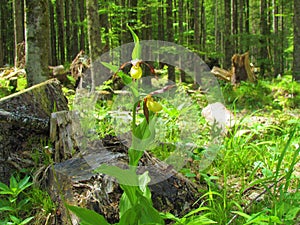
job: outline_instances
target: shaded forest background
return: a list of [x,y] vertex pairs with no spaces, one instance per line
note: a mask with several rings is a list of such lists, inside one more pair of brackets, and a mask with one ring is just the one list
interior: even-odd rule
[[[233,54],[249,51],[251,56],[250,60],[255,66],[260,67],[260,75],[265,76],[274,76],[293,70],[294,79],[300,80],[299,72],[300,68],[300,56],[296,50],[300,38],[298,16],[293,16],[300,12],[299,0],[233,0],[229,1],[223,0],[161,0],[157,1],[125,0],[103,1],[93,0],[44,0],[40,1],[32,0],[26,4],[24,0],[2,0],[0,10],[0,67],[9,64],[17,67],[21,66],[19,58],[23,50],[26,37],[26,27],[30,21],[30,5],[35,5],[43,4],[45,17],[49,22],[49,30],[43,30],[49,38],[48,47],[48,65],[57,65],[70,63],[81,49],[88,54],[92,45],[88,37],[89,21],[93,21],[91,30],[96,34],[95,39],[97,46],[92,46],[93,50],[97,49],[96,54],[100,54],[110,49],[132,41],[132,37],[126,27],[126,23],[132,26],[142,40],[164,40],[182,45],[198,53],[206,62],[218,64],[227,69],[231,67],[231,58]],[[96,22],[90,18],[96,16]]]

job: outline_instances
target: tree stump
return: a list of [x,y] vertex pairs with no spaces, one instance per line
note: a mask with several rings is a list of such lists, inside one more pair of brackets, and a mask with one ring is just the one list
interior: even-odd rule
[[234,54],[232,58],[232,66],[231,70],[227,70],[214,66],[211,72],[213,74],[217,77],[227,81],[231,81],[231,82],[234,86],[242,81],[250,80],[248,81],[253,82],[257,79],[256,78],[253,71],[250,66],[249,56],[249,52],[247,52],[241,55],[239,54]]
[[240,83],[242,81],[246,81],[247,79],[251,82],[253,82],[255,81],[255,77],[253,72],[250,67],[249,54],[249,52],[247,52],[243,54],[242,55],[238,54],[233,55],[232,60],[232,72],[231,83],[234,84]]
[[[60,156],[59,161],[64,161],[59,163],[54,163],[54,170],[49,166],[47,179],[43,183],[54,201],[59,203],[60,218],[57,218],[58,224],[70,224],[75,225],[79,224],[75,216],[71,215],[72,224],[68,218],[68,212],[64,209],[63,199],[67,204],[76,205],[86,208],[92,209],[101,214],[111,223],[116,223],[119,218],[118,206],[122,191],[115,179],[104,174],[97,174],[92,172],[102,164],[115,165],[124,168],[128,163],[127,147],[119,140],[115,137],[110,136],[101,140],[85,141],[81,131],[78,116],[75,112],[64,112],[52,113],[51,125],[52,129],[50,134],[51,138],[54,142],[53,157]],[[167,165],[145,152],[140,163],[145,166],[150,165],[157,165],[149,171],[150,177],[161,177],[162,182],[157,183],[150,185],[154,207],[160,211],[171,212],[178,216],[182,216],[192,208],[199,205],[193,205],[199,196],[198,186],[188,180]],[[84,142],[84,150],[77,151]],[[72,151],[68,147],[77,149]],[[144,171],[138,171],[140,174]],[[68,153],[73,152],[73,154]]]
[[18,169],[22,169],[25,167],[32,167],[32,160],[30,152],[33,150],[42,151],[42,142],[46,143],[49,139],[49,122],[51,113],[58,110],[67,110],[68,108],[67,101],[62,92],[60,84],[57,80],[53,79],[31,87],[25,90],[0,99],[0,161],[0,181],[6,183],[8,182],[12,172]]

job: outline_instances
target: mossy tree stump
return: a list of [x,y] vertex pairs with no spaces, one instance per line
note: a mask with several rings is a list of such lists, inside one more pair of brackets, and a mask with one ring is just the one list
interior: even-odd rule
[[49,124],[51,113],[55,111],[66,110],[68,109],[67,101],[62,92],[59,81],[53,79],[31,87],[22,91],[0,99],[0,165],[0,181],[7,183],[12,173],[17,169],[24,169],[24,167],[33,167],[32,162],[33,163],[31,151],[43,151],[43,145],[47,144],[49,139]]

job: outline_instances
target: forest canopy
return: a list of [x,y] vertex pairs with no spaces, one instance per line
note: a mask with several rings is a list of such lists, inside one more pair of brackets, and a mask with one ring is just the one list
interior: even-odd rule
[[[297,1],[281,0],[263,0],[259,1],[249,0],[235,0],[231,1],[217,0],[179,0],[141,1],[137,0],[129,1],[124,0],[118,1],[74,0],[58,0],[28,1],[27,6],[24,0],[7,0],[5,4],[1,4],[0,13],[0,66],[9,65],[20,66],[20,57],[26,36],[25,31],[26,12],[31,5],[41,5],[47,7],[47,13],[43,15],[49,19],[49,40],[47,44],[49,53],[48,65],[54,66],[71,62],[81,49],[88,53],[91,45],[88,36],[88,29],[92,18],[98,18],[92,23],[94,35],[99,35],[100,39],[97,39],[97,55],[113,48],[132,41],[131,36],[126,26],[127,22],[139,36],[141,40],[163,40],[182,45],[199,54],[206,62],[220,65],[225,69],[230,69],[232,54],[250,52],[250,60],[255,66],[260,68],[260,74],[264,76],[275,76],[293,70],[293,63],[295,64],[293,73],[296,80],[300,79],[298,73],[299,67],[297,63],[298,54],[293,52],[294,46],[299,47],[299,17],[293,16],[300,12]],[[31,14],[27,12],[27,17],[29,20]]]

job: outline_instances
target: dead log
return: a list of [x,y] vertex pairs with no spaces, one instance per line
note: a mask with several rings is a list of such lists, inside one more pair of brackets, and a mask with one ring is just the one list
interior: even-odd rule
[[217,77],[224,80],[229,81],[230,81],[232,76],[232,72],[230,71],[228,71],[224,69],[214,66],[212,70],[211,69],[211,73],[212,73]]
[[64,110],[68,109],[67,102],[61,90],[60,83],[56,80],[50,80],[31,87],[22,91],[0,99],[0,161],[0,182],[7,182],[12,172],[18,169],[24,168],[26,159],[22,158],[24,153],[34,149],[42,151],[42,142],[47,143],[49,135],[49,123],[51,112],[58,110]]
[[[69,112],[65,111],[52,114],[51,125],[52,129],[50,135],[54,143],[55,148],[52,153],[54,158],[58,155],[67,157],[58,159],[61,161],[65,159],[69,156],[71,158],[59,163],[55,163],[53,170],[49,167],[47,179],[43,182],[41,182],[51,195],[54,201],[59,203],[60,220],[60,224],[70,224],[67,213],[61,200],[65,200],[69,204],[76,205],[94,210],[99,213],[105,216],[110,223],[114,223],[118,221],[119,217],[118,208],[119,201],[122,191],[115,179],[103,174],[94,174],[94,169],[103,164],[115,165],[124,168],[128,163],[127,147],[119,140],[115,137],[109,136],[102,140],[86,141],[80,132],[80,126],[78,116],[75,112]],[[166,212],[171,212],[181,217],[191,209],[199,205],[192,205],[199,197],[198,190],[198,186],[188,180],[171,168],[151,155],[146,152],[141,160],[141,165],[147,166],[151,165],[149,172],[151,178],[161,178],[161,182],[150,185],[154,205],[158,210]],[[71,216],[73,225],[79,224],[75,217]],[[70,155],[71,150],[67,147],[78,149]],[[84,143],[84,150],[78,150]],[[63,144],[72,142],[74,144]],[[145,171],[139,171],[141,174]],[[74,125],[76,129],[72,128]]]

